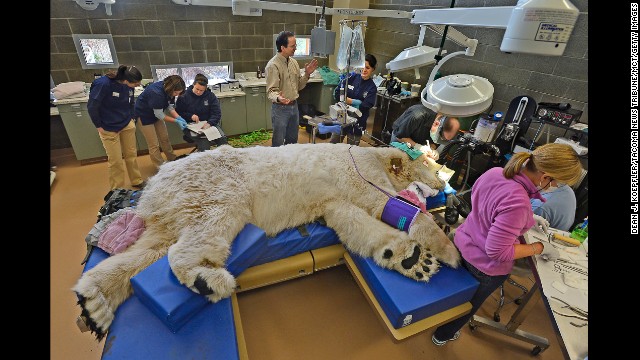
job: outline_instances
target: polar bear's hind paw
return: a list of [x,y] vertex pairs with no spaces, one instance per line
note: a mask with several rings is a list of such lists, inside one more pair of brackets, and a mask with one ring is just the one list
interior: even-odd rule
[[97,340],[100,341],[103,339],[106,334],[106,331],[102,329],[98,325],[94,320],[89,313],[89,311],[85,308],[86,298],[80,294],[76,293],[78,298],[77,304],[81,307],[81,318],[92,333],[95,335]]
[[431,276],[437,273],[439,267],[439,263],[433,256],[428,248],[421,250],[420,246],[414,245],[412,254],[396,261],[393,260],[394,251],[386,248],[383,254],[383,259],[390,261],[392,268],[404,275],[415,280],[428,282]]

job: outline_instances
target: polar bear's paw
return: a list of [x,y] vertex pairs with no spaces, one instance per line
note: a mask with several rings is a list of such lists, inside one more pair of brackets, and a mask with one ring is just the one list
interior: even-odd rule
[[433,275],[438,272],[440,266],[439,263],[433,255],[430,249],[425,247],[413,240],[408,242],[395,242],[383,248],[381,253],[375,254],[375,260],[380,264],[388,268],[395,270],[408,277],[416,280],[428,282]]
[[194,279],[189,288],[193,291],[205,296],[212,302],[214,303],[231,295],[234,291],[236,287],[236,282],[234,277],[225,268],[217,268],[197,267],[189,272],[189,277]]
[[78,304],[82,309],[80,317],[91,332],[95,335],[97,340],[100,342],[107,332],[114,318],[114,310],[110,308],[103,294],[97,290],[83,293],[76,291],[76,294],[78,298]]

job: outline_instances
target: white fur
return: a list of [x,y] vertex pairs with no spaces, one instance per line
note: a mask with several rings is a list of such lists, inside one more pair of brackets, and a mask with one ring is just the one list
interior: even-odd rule
[[[395,148],[356,147],[344,144],[293,144],[275,148],[269,147],[234,148],[223,146],[163,165],[157,174],[149,179],[135,211],[145,220],[146,229],[139,240],[122,253],[112,256],[84,274],[72,290],[85,299],[81,304],[99,338],[108,330],[116,309],[131,293],[130,278],[168,252],[170,266],[178,279],[195,292],[203,292],[194,283],[206,284],[209,300],[215,302],[230,295],[235,289],[235,279],[224,267],[232,241],[248,222],[265,230],[268,236],[273,236],[285,229],[312,222],[323,216],[328,226],[334,229],[347,249],[362,256],[371,257],[381,266],[392,269],[417,280],[426,281],[437,271],[439,265],[435,258],[455,268],[459,262],[458,251],[432,219],[421,213],[407,234],[378,220],[389,197],[364,180],[356,171],[352,155],[362,176],[394,196],[413,181],[419,181],[434,189],[442,189],[444,185],[421,161],[411,161],[406,154]],[[398,175],[393,172],[390,162],[392,158],[401,158],[402,168]],[[414,261],[405,260],[414,255]]]

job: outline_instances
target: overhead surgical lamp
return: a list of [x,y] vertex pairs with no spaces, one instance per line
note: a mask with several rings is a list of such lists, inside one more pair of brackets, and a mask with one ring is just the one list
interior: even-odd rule
[[115,0],[72,0],[74,1],[82,8],[86,10],[95,10],[101,2],[105,4],[106,14],[110,16],[112,15],[111,6],[113,4],[115,4]]
[[[430,30],[437,31],[439,25],[497,28],[506,30],[500,46],[500,51],[550,56],[562,56],[579,13],[578,9],[568,0],[519,0],[516,6],[420,9],[409,12],[392,10],[333,8],[326,9],[326,15],[358,16],[411,19],[411,24],[428,25]],[[478,40],[466,39],[461,44],[468,49],[447,55],[433,68],[428,82],[421,94],[422,104],[431,109],[452,116],[471,116],[481,113],[491,105],[493,94],[493,87],[487,79],[478,76],[463,74],[451,75],[434,80],[435,75],[442,64],[454,56],[463,54],[473,56]],[[391,72],[416,68],[416,78],[419,78],[418,67],[434,63],[435,49],[423,45],[424,26],[417,46],[406,49],[387,65]],[[236,0],[236,7],[242,3],[243,7],[281,11],[321,14],[325,12],[324,7],[289,3],[282,3],[253,0]],[[186,5],[231,6],[230,0],[171,0],[177,4]],[[326,37],[326,30],[319,25],[318,36]],[[448,32],[446,38],[451,38]]]

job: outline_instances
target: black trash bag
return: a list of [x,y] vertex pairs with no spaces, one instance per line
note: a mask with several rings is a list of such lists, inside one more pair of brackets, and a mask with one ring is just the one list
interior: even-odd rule
[[298,104],[299,116],[299,124],[302,125],[307,125],[308,123],[307,119],[304,118],[305,114],[311,117],[313,117],[325,114],[317,110],[313,104]]

